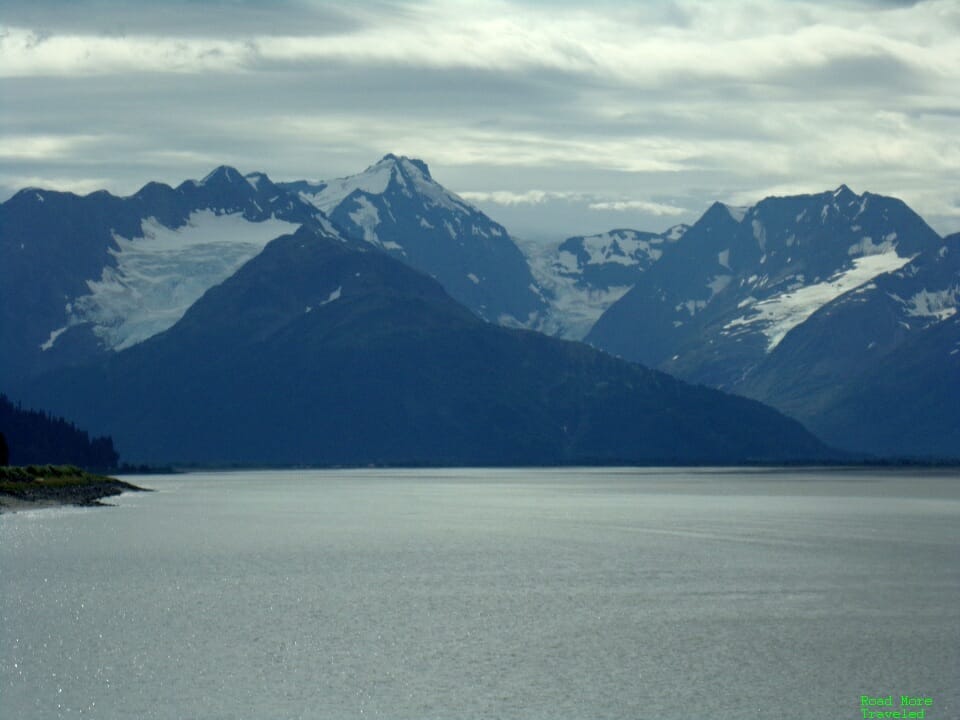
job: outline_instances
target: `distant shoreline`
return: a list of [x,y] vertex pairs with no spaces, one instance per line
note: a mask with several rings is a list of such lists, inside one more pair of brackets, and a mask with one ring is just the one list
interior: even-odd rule
[[0,513],[12,512],[68,505],[88,507],[102,505],[102,498],[115,496],[127,491],[149,491],[135,485],[112,477],[90,473],[73,466],[45,466],[5,467],[0,468]]

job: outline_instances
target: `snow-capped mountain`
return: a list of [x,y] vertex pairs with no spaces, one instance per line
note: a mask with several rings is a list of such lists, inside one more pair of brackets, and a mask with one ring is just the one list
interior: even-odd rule
[[946,238],[940,247],[922,252],[898,270],[881,275],[826,304],[795,329],[735,388],[737,392],[760,399],[794,416],[825,437],[842,438],[844,446],[879,454],[894,448],[904,455],[950,455],[960,449],[960,325],[957,321],[960,298],[960,234]]
[[790,332],[831,301],[885,273],[898,270],[923,251],[939,250],[943,240],[917,215],[897,199],[866,193],[859,196],[843,185],[835,191],[812,195],[768,198],[750,208],[732,208],[717,202],[638,281],[634,288],[608,309],[586,337],[589,343],[690,380],[728,389],[739,383],[779,345]]
[[676,225],[661,234],[627,229],[617,229],[601,234],[571,237],[558,244],[530,243],[525,246],[533,272],[550,305],[547,320],[541,324],[541,330],[564,338],[581,340],[607,308],[631,289],[641,274],[661,257],[666,246],[680,239],[687,229],[687,225]]
[[[685,379],[751,396],[798,418],[831,445],[886,456],[947,455],[959,431],[953,407],[960,393],[957,357],[939,351],[951,342],[960,291],[960,252],[955,238],[944,240],[900,200],[868,193],[859,196],[843,185],[835,191],[812,195],[766,199],[751,208],[732,208],[717,202],[598,321],[586,339],[595,345]],[[892,367],[919,374],[895,382]],[[933,364],[926,370],[913,359],[921,355]],[[922,437],[910,428],[926,428]]]
[[546,306],[523,255],[506,230],[470,204],[444,188],[433,179],[426,164],[419,160],[389,154],[358,175],[317,183],[303,181],[281,184],[285,188],[323,212],[347,234],[360,238],[415,268],[436,278],[452,296],[486,320],[504,325],[534,327],[541,321]]
[[0,287],[0,347],[5,348],[4,380],[62,363],[74,363],[96,353],[125,349],[171,327],[209,288],[223,281],[262,250],[267,242],[306,223],[322,225],[336,232],[316,209],[274,185],[264,173],[243,177],[236,169],[221,166],[199,181],[189,180],[175,188],[151,182],[134,195],[120,198],[103,191],[83,196],[32,188],[21,191],[0,206],[0,263],[7,277]]

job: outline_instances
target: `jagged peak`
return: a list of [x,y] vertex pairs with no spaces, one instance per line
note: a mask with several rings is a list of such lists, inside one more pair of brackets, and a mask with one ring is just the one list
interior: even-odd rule
[[832,192],[833,199],[839,200],[846,200],[853,201],[858,200],[860,196],[853,192],[846,184],[842,184]]
[[367,171],[378,169],[384,166],[393,166],[409,174],[420,174],[425,180],[433,181],[428,165],[423,161],[417,158],[412,158],[405,156],[398,156],[392,153],[387,153],[376,163],[368,168]]

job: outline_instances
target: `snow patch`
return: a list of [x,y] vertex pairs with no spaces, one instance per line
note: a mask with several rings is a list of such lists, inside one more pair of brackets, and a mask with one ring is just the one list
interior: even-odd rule
[[65,326],[51,332],[48,340],[40,345],[40,349],[43,351],[47,351],[51,349],[56,341],[69,327]]
[[674,242],[680,239],[686,233],[690,226],[685,224],[679,224],[672,227],[663,233],[663,235],[669,242]]
[[930,291],[924,290],[912,296],[908,302],[907,315],[919,317],[932,317],[941,321],[953,316],[957,311],[957,307],[960,302],[960,285],[956,285],[951,288],[939,291]]
[[337,288],[330,293],[326,300],[320,303],[320,306],[324,306],[337,300],[341,297],[342,293],[342,286],[338,286]]
[[682,302],[674,307],[675,312],[680,312],[685,308],[691,317],[694,315],[700,310],[706,307],[706,301],[698,300],[687,300],[689,301]]
[[864,213],[868,205],[868,201],[869,199],[866,193],[864,195],[857,213],[856,212],[855,218],[859,216]]
[[363,238],[366,242],[377,245],[381,244],[375,230],[380,223],[379,215],[377,209],[365,195],[359,195],[354,198],[356,209],[348,214],[349,219],[363,231]]
[[729,261],[730,251],[728,248],[718,253],[718,263],[725,268],[730,269]]
[[729,284],[732,278],[732,275],[717,275],[706,286],[711,290],[711,299],[726,288]]
[[420,216],[419,221],[420,226],[426,229],[434,229],[434,226],[424,218]]
[[473,273],[468,273],[467,276],[475,285],[479,284],[480,281],[478,277]]

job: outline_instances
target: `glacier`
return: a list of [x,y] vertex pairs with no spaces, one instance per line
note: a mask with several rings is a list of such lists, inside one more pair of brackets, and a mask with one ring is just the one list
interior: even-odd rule
[[[152,217],[141,221],[141,237],[125,238],[114,233],[115,248],[109,250],[117,264],[103,268],[100,279],[86,282],[90,293],[74,299],[67,307],[68,327],[90,323],[94,333],[107,348],[118,351],[128,348],[173,326],[207,290],[229,278],[245,263],[259,253],[269,241],[281,235],[294,232],[300,225],[272,218],[259,222],[248,221],[242,213],[218,214],[210,209],[191,213],[186,224],[178,228],[168,228]],[[60,333],[55,330],[43,349],[51,349]]]

